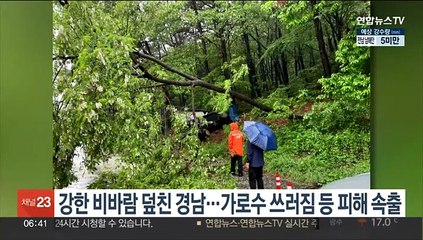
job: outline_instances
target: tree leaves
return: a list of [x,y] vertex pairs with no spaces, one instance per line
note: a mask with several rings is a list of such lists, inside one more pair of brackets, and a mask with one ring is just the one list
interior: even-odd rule
[[[229,186],[224,183],[209,180],[211,172],[220,173],[225,169],[221,165],[212,170],[208,164],[216,156],[199,146],[196,128],[189,127],[185,117],[179,116],[173,105],[190,108],[193,99],[195,108],[206,108],[225,113],[233,102],[229,92],[232,88],[241,93],[249,93],[252,84],[247,79],[249,72],[246,64],[244,36],[248,36],[252,63],[257,66],[257,79],[266,101],[273,106],[274,117],[289,116],[296,92],[304,88],[311,90],[317,82],[314,75],[320,74],[319,65],[314,63],[317,45],[314,39],[312,21],[313,11],[307,1],[291,2],[284,8],[276,7],[273,2],[222,2],[196,1],[196,12],[190,2],[113,2],[80,2],[76,1],[64,8],[54,3],[54,37],[53,56],[76,56],[67,60],[70,67],[63,68],[58,74],[54,84],[54,181],[55,187],[64,187],[74,179],[71,171],[73,154],[77,147],[83,147],[88,157],[84,163],[92,169],[99,163],[117,155],[126,165],[121,173],[105,174],[111,180],[97,186],[147,188],[165,187],[170,188],[187,187],[191,188]],[[368,99],[370,80],[367,69],[369,54],[365,48],[355,48],[352,38],[345,38],[339,45],[335,57],[342,69],[330,78],[320,80],[323,91],[322,97],[329,97],[341,102],[346,110]],[[151,86],[149,80],[133,76],[133,62],[130,55],[134,50],[147,53],[193,76],[198,76],[225,89],[224,94],[214,94],[194,87],[193,96],[191,89],[164,85]],[[338,14],[344,19],[349,18],[348,11],[358,12],[364,4],[336,3],[323,1],[315,6],[322,18]],[[299,53],[309,66],[289,80],[289,89],[279,88],[280,63],[285,61],[286,73],[292,75]],[[149,72],[160,78],[178,81],[181,77],[144,60],[139,63]],[[340,108],[327,108],[321,116],[313,116],[317,125],[326,124]],[[164,135],[163,119],[167,112],[171,121],[171,131]],[[64,63],[59,59],[54,62],[55,69]],[[352,20],[347,24],[350,29],[354,24]],[[324,31],[330,28],[324,22]]]
[[355,38],[353,34],[351,34],[340,41],[336,55],[336,61],[341,65],[340,73],[332,74],[331,78],[323,78],[319,80],[323,87],[324,97],[334,98],[339,100],[361,102],[366,105],[369,100],[370,94],[370,75],[368,71],[370,62],[370,49],[366,47],[355,47]]
[[309,10],[309,6],[308,1],[297,1],[296,3],[290,4],[282,10],[281,14],[277,17],[281,20],[288,29],[296,27],[307,27],[309,22],[310,24],[313,18],[313,12]]

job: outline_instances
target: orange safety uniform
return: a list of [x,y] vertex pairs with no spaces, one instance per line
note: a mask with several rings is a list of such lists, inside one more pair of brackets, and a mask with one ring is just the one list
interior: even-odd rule
[[243,156],[243,133],[240,131],[237,123],[234,122],[230,124],[231,132],[229,133],[228,140],[228,147],[229,151],[234,153],[234,154],[239,156]]

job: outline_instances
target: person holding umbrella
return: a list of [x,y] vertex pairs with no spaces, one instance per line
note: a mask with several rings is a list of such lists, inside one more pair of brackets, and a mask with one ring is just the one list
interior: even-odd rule
[[249,121],[245,121],[243,130],[246,134],[248,138],[247,145],[247,156],[246,169],[248,169],[249,177],[249,183],[251,189],[264,189],[263,177],[264,155],[265,150],[277,150],[277,142],[276,137],[272,130],[268,126],[261,122]]
[[248,169],[249,183],[251,189],[264,189],[263,177],[264,155],[264,150],[254,145],[249,141],[247,141],[247,157],[246,168]]

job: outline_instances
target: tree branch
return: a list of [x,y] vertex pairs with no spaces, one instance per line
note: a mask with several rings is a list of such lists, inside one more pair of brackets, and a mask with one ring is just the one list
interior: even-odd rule
[[142,65],[138,65],[138,68],[144,73],[142,74],[134,73],[131,75],[141,78],[146,78],[162,84],[168,85],[183,86],[194,86],[198,85],[196,81],[186,81],[168,80],[159,78],[149,73]]
[[207,37],[203,35],[203,38],[208,41],[208,42],[212,44],[217,48],[219,48],[219,46],[214,42]]
[[[175,68],[152,56],[138,51],[135,51],[132,53],[139,57],[141,57],[154,62],[158,64],[164,68],[169,71],[177,74],[189,80],[184,82],[180,81],[172,80],[161,79],[149,73],[138,61],[138,59],[131,57],[135,64],[134,67],[136,69],[140,69],[143,73],[142,75],[138,74],[132,74],[132,75],[143,78],[146,78],[164,85],[187,86],[198,86],[221,93],[226,93],[226,89],[207,82],[200,79],[196,77],[183,72]],[[262,110],[266,112],[272,111],[273,109],[245,95],[235,91],[231,89],[230,93],[233,97],[245,102]],[[52,59],[76,59],[78,56],[56,56]],[[158,87],[157,85],[153,87]]]
[[54,84],[59,74],[65,63],[63,62],[65,61],[62,61],[60,66],[56,72],[53,78],[53,84]]
[[167,84],[163,83],[161,84],[153,85],[140,87],[139,89],[143,89],[156,88],[167,86]]
[[[207,82],[183,72],[153,57],[140,52],[136,52],[137,55],[143,57],[156,63],[160,65],[166,69],[181,76],[191,81],[181,81],[161,79],[149,73],[142,65],[138,64],[136,65],[143,73],[142,75],[134,74],[136,76],[149,79],[154,81],[160,83],[179,86],[194,86],[192,87],[198,86],[221,93],[226,93],[226,89]],[[230,95],[238,99],[258,108],[266,112],[272,111],[273,109],[245,95],[235,91],[230,90]]]
[[138,52],[133,52],[137,55],[143,58],[147,59],[156,63],[160,65],[166,69],[181,76],[190,80],[199,80],[199,79],[195,77],[185,73],[171,66],[156,58],[150,55],[137,51]]
[[267,50],[267,47],[263,45],[260,41],[255,38],[252,34],[248,33],[249,36],[257,43],[266,50]]

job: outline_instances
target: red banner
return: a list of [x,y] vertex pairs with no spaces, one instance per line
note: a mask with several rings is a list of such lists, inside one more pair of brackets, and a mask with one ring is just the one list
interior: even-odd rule
[[17,201],[18,211],[18,217],[54,217],[54,190],[18,190],[18,197]]

